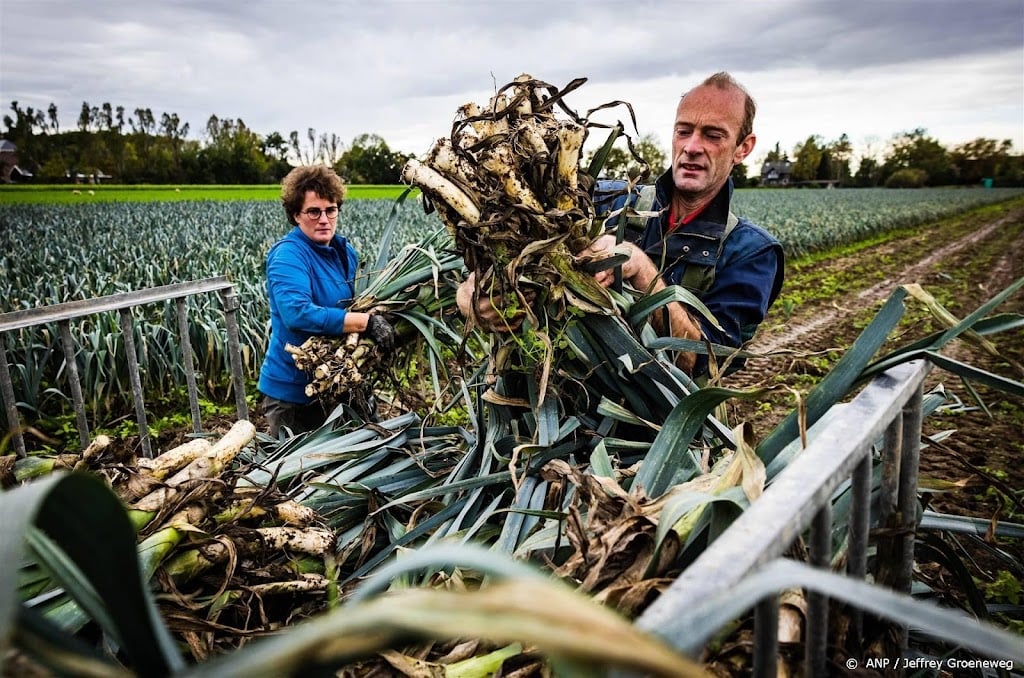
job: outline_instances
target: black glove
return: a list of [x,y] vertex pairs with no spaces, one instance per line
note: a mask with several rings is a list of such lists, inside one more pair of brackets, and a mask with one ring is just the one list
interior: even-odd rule
[[366,334],[379,347],[381,351],[388,352],[392,351],[395,347],[396,333],[391,324],[381,314],[374,314],[369,317],[367,325]]

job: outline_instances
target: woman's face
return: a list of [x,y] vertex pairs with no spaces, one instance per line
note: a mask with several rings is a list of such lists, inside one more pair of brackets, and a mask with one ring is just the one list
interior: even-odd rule
[[320,197],[313,191],[307,191],[301,210],[296,216],[296,221],[302,232],[314,242],[321,245],[327,245],[335,235],[338,212],[338,205],[330,200]]

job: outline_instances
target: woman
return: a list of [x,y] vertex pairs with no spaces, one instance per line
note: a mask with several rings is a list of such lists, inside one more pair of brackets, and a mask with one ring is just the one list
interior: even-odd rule
[[296,167],[282,180],[282,203],[289,222],[296,227],[272,246],[266,260],[267,287],[271,320],[270,343],[261,369],[258,387],[263,396],[263,410],[271,437],[278,437],[283,426],[295,433],[313,430],[323,424],[328,414],[320,404],[305,394],[309,377],[296,367],[291,355],[284,350],[287,344],[298,346],[311,336],[336,336],[364,332],[386,352],[393,348],[395,336],[393,329],[381,315],[346,311],[354,296],[354,281],[358,260],[355,248],[336,232],[337,217],[347,189],[341,179],[330,167],[315,165]]

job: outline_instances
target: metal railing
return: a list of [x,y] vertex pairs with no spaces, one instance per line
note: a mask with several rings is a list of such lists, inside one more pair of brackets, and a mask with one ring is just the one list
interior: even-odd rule
[[48,323],[57,323],[64,359],[66,377],[75,412],[77,429],[83,449],[90,443],[90,433],[76,358],[76,346],[69,326],[72,320],[100,313],[116,311],[119,315],[135,412],[143,454],[151,458],[152,452],[133,328],[132,309],[137,306],[175,300],[178,329],[194,432],[201,433],[201,418],[186,304],[188,297],[201,294],[218,293],[225,320],[232,386],[238,419],[248,419],[238,323],[236,313],[240,305],[233,286],[224,276],[173,284],[136,291],[0,314],[0,381],[8,425],[16,455],[22,458],[26,451],[7,354],[7,334],[20,329]]
[[[753,609],[753,676],[776,676],[779,647],[779,594],[788,588],[803,587],[807,604],[803,639],[803,676],[832,675],[828,654],[830,595],[850,613],[847,648],[863,652],[866,616],[892,623],[901,656],[908,651],[909,624],[924,633],[987,654],[1000,653],[992,659],[1024,667],[1024,647],[1016,634],[952,610],[944,610],[910,598],[918,513],[918,485],[924,380],[932,365],[920,359],[893,367],[871,382],[850,402],[810,432],[809,440],[763,492],[635,621],[636,627],[654,634],[695,659],[721,628]],[[844,523],[846,532],[845,574],[832,573],[833,535],[843,536]],[[850,493],[849,521],[833,521],[832,503],[839,489]],[[806,535],[809,564],[784,557],[797,540]],[[881,440],[881,472],[872,513],[873,458]],[[875,547],[870,579],[868,573],[869,535]],[[845,662],[848,668],[856,663],[852,656]],[[890,668],[900,669],[890,657]],[[883,528],[871,535],[870,527]]]
[[[745,512],[709,546],[635,622],[638,627],[662,636],[677,648],[695,656],[718,629],[706,628],[695,634],[688,618],[710,599],[718,599],[785,554],[798,537],[807,533],[810,565],[828,570],[832,554],[833,523],[831,498],[840,487],[849,481],[853,500],[848,527],[847,577],[863,581],[867,575],[871,493],[872,453],[876,441],[883,437],[881,486],[875,524],[894,527],[895,548],[886,549],[896,562],[875,562],[875,582],[905,593],[910,592],[914,547],[922,408],[922,384],[931,366],[922,360],[896,366],[874,380],[820,430]],[[826,675],[829,600],[824,594],[808,591],[804,663],[807,675]],[[769,597],[754,608],[754,676],[776,675],[778,597]],[[860,611],[853,609],[852,634],[859,643],[864,623]],[[907,648],[907,627],[901,626],[900,648]]]

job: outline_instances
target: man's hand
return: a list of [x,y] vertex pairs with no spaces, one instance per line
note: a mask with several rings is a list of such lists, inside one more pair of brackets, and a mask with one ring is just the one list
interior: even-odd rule
[[[628,252],[629,258],[621,266],[622,278],[631,283],[634,288],[646,291],[654,281],[656,286],[660,280],[657,268],[647,255],[638,247],[631,243],[616,243],[615,235],[607,234],[596,239],[583,253],[595,261],[613,255],[624,250]],[[615,267],[595,272],[595,280],[604,287],[612,285],[615,279]],[[649,291],[657,291],[658,287]]]
[[[630,282],[635,289],[651,294],[664,289],[666,285],[661,277],[657,267],[644,251],[632,243],[623,243],[616,245],[615,236],[609,234],[598,238],[583,252],[597,259],[612,255],[617,247],[621,252],[625,247],[629,253],[629,259],[622,264],[622,279]],[[702,335],[700,326],[691,316],[683,304],[672,303],[667,306],[668,312],[668,322],[666,326],[663,313],[655,313],[651,318],[655,331],[662,336],[670,336],[698,340]],[[677,365],[688,373],[692,372],[697,354],[684,352],[679,354]],[[606,288],[615,281],[614,267],[595,273],[595,280]]]
[[394,349],[396,340],[396,332],[390,323],[381,314],[371,314],[367,323],[366,335],[373,340],[376,345],[383,352],[389,352]]
[[[467,279],[461,283],[456,293],[456,302],[461,314],[467,318],[473,318],[480,327],[486,331],[501,333],[512,332],[520,326],[525,315],[525,311],[521,311],[511,314],[501,307],[503,300],[501,296],[492,298],[485,295],[480,296],[474,307],[473,298],[475,287],[475,274],[471,273]],[[528,303],[534,300],[535,294],[531,289],[522,293]]]

